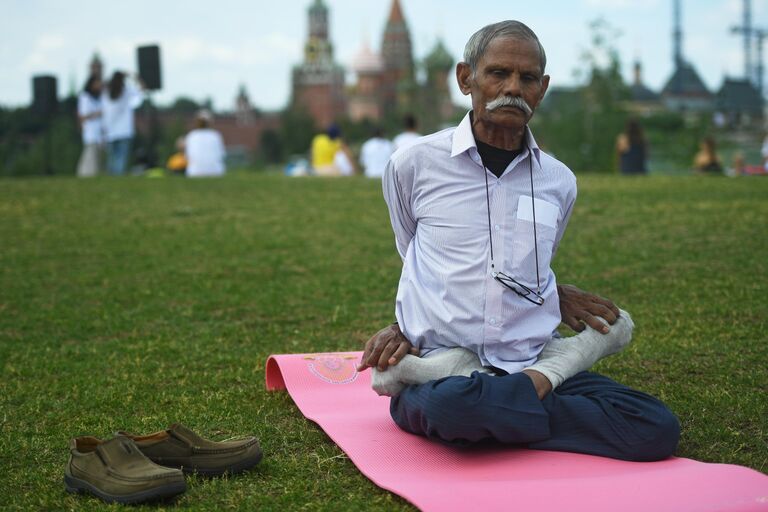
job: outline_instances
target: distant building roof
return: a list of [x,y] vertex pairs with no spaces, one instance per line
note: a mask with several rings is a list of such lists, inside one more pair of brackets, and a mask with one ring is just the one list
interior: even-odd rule
[[576,101],[580,101],[582,90],[580,87],[554,86],[548,89],[541,106],[543,111],[551,110],[555,111],[564,103]]
[[761,115],[764,103],[763,99],[757,89],[747,80],[726,78],[721,88],[717,93],[716,101],[717,109],[726,112],[749,112]]
[[659,101],[660,95],[654,92],[643,84],[633,84],[629,87],[630,93],[630,97],[632,101],[639,102],[654,102]]
[[662,96],[678,96],[706,99],[712,98],[712,95],[705,85],[696,71],[690,63],[682,62],[676,69],[662,90]]
[[639,59],[636,59],[634,63],[634,78],[633,83],[629,85],[630,101],[637,103],[655,103],[660,101],[660,95],[654,92],[643,84],[642,65]]

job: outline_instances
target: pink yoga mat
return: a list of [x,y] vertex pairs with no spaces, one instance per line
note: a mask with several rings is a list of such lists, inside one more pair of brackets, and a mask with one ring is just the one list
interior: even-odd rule
[[512,511],[669,512],[745,512],[768,511],[768,476],[740,465],[710,464],[679,457],[652,463],[632,463],[594,456],[497,446],[478,449],[455,449],[403,432],[391,420],[388,410],[389,398],[377,396],[370,388],[370,371],[357,373],[355,367],[361,356],[361,352],[273,355],[267,360],[266,383],[268,390],[287,390],[304,416],[317,423],[349,457],[362,473],[377,485],[402,497],[424,511],[508,510]]

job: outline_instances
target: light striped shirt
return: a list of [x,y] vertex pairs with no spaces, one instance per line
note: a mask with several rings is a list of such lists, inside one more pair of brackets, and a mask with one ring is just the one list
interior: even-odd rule
[[[475,351],[484,365],[500,368],[510,373],[517,372],[534,363],[543,346],[552,336],[560,322],[559,302],[555,278],[550,263],[567,225],[576,197],[576,178],[566,166],[539,149],[530,130],[526,128],[527,141],[532,151],[535,205],[532,206],[528,148],[515,158],[499,178],[484,167],[478,154],[468,113],[458,126],[419,139],[416,143],[393,154],[383,177],[383,190],[403,267],[396,299],[396,317],[403,333],[424,356],[435,350],[459,346]],[[495,268],[536,291],[537,285],[532,214],[535,208],[540,282],[539,289],[546,302],[541,306],[535,305],[505,287],[492,278],[485,178],[487,174]]]

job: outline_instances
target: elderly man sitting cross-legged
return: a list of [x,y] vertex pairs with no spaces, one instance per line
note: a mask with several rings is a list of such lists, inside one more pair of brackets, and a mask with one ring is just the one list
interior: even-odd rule
[[[586,370],[601,358],[621,350],[631,339],[633,324],[628,314],[607,301],[571,286],[557,284],[550,264],[570,217],[576,197],[576,178],[566,166],[540,150],[527,125],[549,86],[545,52],[536,35],[525,25],[514,20],[486,26],[471,37],[456,71],[459,88],[472,99],[472,109],[457,127],[424,137],[393,155],[383,178],[384,193],[403,266],[396,299],[397,325],[385,328],[368,341],[359,370],[374,366],[373,385],[380,393],[392,395],[391,416],[403,430],[444,442],[465,445],[489,439],[539,449],[579,452],[629,460],[658,460],[671,455],[677,446],[679,421],[658,399]],[[552,337],[561,320],[582,333],[570,338]]]

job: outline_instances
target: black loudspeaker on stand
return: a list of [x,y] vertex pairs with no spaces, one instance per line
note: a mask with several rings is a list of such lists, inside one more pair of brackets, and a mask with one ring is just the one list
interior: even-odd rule
[[[158,45],[145,45],[137,48],[138,73],[147,91],[155,91],[162,88],[161,68],[160,59],[160,49]],[[155,149],[157,144],[158,132],[157,113],[151,99],[151,95],[147,94],[147,102],[146,111],[149,118],[149,132],[145,152],[145,163],[147,167],[155,167],[157,160]]]
[[54,76],[46,75],[33,76],[33,110],[38,114],[45,117],[49,117],[55,113],[58,105],[57,92],[57,80]]
[[57,80],[54,76],[46,75],[33,76],[32,82],[33,96],[32,110],[38,116],[42,123],[44,128],[44,162],[46,174],[53,174],[52,163],[52,159],[51,122],[58,109]]
[[155,45],[137,47],[137,53],[139,74],[147,90],[153,91],[161,89],[162,85],[160,61],[160,51],[159,46]]

